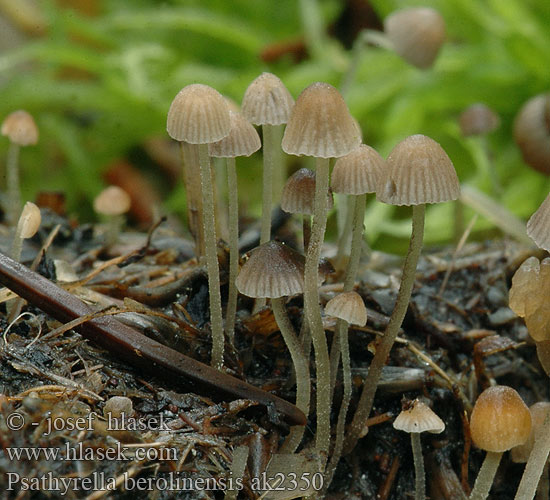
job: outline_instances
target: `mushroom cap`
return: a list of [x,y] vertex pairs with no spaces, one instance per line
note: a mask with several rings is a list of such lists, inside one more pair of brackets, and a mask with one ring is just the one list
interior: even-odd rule
[[276,241],[270,241],[252,250],[247,261],[242,267],[236,280],[237,289],[244,295],[255,298],[276,298],[298,294],[303,292],[304,284],[304,266],[305,260],[303,256],[289,247]]
[[547,251],[550,251],[550,193],[545,199],[540,206],[530,218],[527,223],[527,234],[539,247]]
[[490,132],[496,129],[500,123],[500,118],[493,110],[483,103],[474,103],[464,110],[459,117],[459,123],[461,130],[462,136],[482,135]]
[[363,300],[359,294],[353,291],[340,293],[327,302],[324,310],[326,315],[332,316],[346,321],[351,324],[361,326],[365,326],[367,319],[367,311]]
[[518,463],[526,463],[533,448],[538,434],[541,430],[545,419],[547,415],[550,415],[550,402],[538,402],[529,407],[532,420],[532,428],[528,439],[524,444],[513,447],[510,454],[513,462]]
[[19,219],[17,225],[20,230],[21,238],[25,239],[33,237],[39,229],[41,222],[41,214],[40,210],[37,205],[31,202],[26,202],[24,206]]
[[530,434],[532,425],[530,412],[518,393],[510,387],[497,385],[488,388],[479,395],[472,412],[470,420],[470,427],[472,439],[476,446],[486,451],[497,452],[503,452],[526,442]]
[[167,132],[174,140],[183,141],[193,144],[204,144],[218,141],[229,134],[231,125],[228,104],[222,95],[211,87],[201,84],[192,84],[183,88],[175,97],[170,106],[167,117]]
[[[285,183],[281,197],[281,209],[286,212],[291,213],[296,213],[308,215],[312,215],[314,210],[315,182],[316,176],[314,171],[306,168],[302,168],[289,177]],[[328,210],[332,209],[333,205],[333,198],[330,189],[328,195]]]
[[275,75],[271,73],[265,72],[259,76],[250,84],[245,92],[242,103],[242,112],[246,119],[256,125],[280,125],[288,122],[294,103],[294,99],[281,80]]
[[11,142],[21,146],[35,145],[38,141],[39,133],[37,126],[32,116],[27,112],[23,110],[18,110],[9,114],[4,120],[1,127],[1,134],[8,137]]
[[130,209],[131,203],[131,199],[127,192],[117,186],[109,186],[99,193],[99,194],[94,200],[93,206],[95,211],[100,214],[108,216],[115,216],[124,214]]
[[344,101],[337,89],[326,83],[316,82],[304,89],[297,100],[286,128],[282,142],[282,148],[287,154],[312,156],[322,158],[340,157],[349,153],[359,146],[361,142],[361,134]]
[[416,205],[428,203],[438,203],[457,199],[460,193],[459,182],[453,164],[441,146],[434,140],[424,135],[418,134],[406,138],[395,146],[388,157],[377,193],[377,199],[386,203],[396,205]]
[[385,161],[374,148],[362,143],[358,148],[345,156],[341,157],[336,161],[332,172],[331,181],[331,187],[334,192],[353,195],[358,195],[375,192],[379,183],[385,167]]
[[426,7],[412,7],[395,11],[386,18],[384,24],[384,31],[392,43],[396,53],[409,63],[421,69],[429,68],[436,59],[438,52],[445,40],[445,23],[442,17],[436,10]]
[[256,130],[251,123],[247,121],[241,113],[230,111],[231,128],[229,134],[219,141],[209,144],[209,154],[213,157],[221,157],[230,158],[240,156],[249,156],[261,148],[261,143],[260,138]]
[[393,423],[393,428],[409,433],[418,433],[427,432],[439,434],[445,429],[445,423],[424,403],[420,399],[415,399],[408,408],[402,410]]
[[524,161],[534,169],[546,175],[550,175],[550,93],[538,95],[528,100],[522,107],[515,118],[513,131],[514,139],[521,151]]

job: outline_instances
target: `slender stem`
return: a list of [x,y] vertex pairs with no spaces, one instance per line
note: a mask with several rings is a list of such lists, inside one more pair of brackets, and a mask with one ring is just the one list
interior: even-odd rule
[[14,143],[10,143],[7,158],[6,180],[7,188],[7,197],[6,216],[9,225],[13,226],[16,224],[21,211],[21,202],[18,159],[19,157],[20,146]]
[[238,271],[239,260],[238,237],[239,230],[238,223],[238,190],[235,158],[227,158],[227,172],[228,186],[229,208],[229,248],[230,252],[229,263],[229,286],[225,325],[228,337],[233,343],[236,311],[237,307],[237,289],[235,283]]
[[277,125],[272,127],[273,128],[272,137],[274,145],[273,152],[273,187],[272,185],[273,202],[275,205],[279,204],[283,188],[286,178],[286,163],[281,146],[282,139],[283,135],[284,125]]
[[210,313],[212,336],[212,357],[211,364],[220,370],[223,364],[224,344],[224,337],[222,317],[219,271],[219,265],[217,255],[217,239],[215,227],[214,199],[209,155],[208,154],[208,144],[198,144],[204,216],[203,225],[204,223],[205,245],[209,288],[210,308]]
[[302,214],[303,241],[304,253],[307,252],[308,247],[311,234],[311,216],[306,214]]
[[521,480],[516,493],[515,500],[529,500],[534,497],[538,484],[548,458],[550,447],[550,415],[547,415],[540,430],[537,432],[534,446],[530,454]]
[[22,250],[23,240],[22,234],[23,226],[21,218],[20,218],[15,228],[14,234],[11,246],[10,255],[12,259],[18,262],[20,261],[21,254]]
[[317,401],[316,399],[317,419],[316,450],[323,455],[328,453],[330,438],[330,410],[331,406],[330,393],[330,370],[328,350],[325,333],[323,326],[319,301],[318,284],[318,269],[321,251],[326,227],[327,211],[327,196],[329,181],[329,159],[317,158],[315,200],[311,236],[306,257],[304,277],[305,284],[304,291],[304,297],[305,311],[310,327],[315,354]]
[[117,241],[119,237],[120,233],[125,221],[124,215],[115,215],[113,216],[109,216],[107,223],[105,235],[105,243],[106,247],[110,247],[114,245]]
[[196,145],[192,145],[184,142],[180,142],[180,149],[183,172],[183,177],[186,193],[187,214],[189,230],[194,239],[195,245],[195,255],[199,258],[205,255],[204,231],[203,227],[203,206],[201,193],[200,176],[200,170],[198,152]]
[[[346,321],[339,319],[336,325],[336,332],[339,343],[339,351],[335,353],[336,361],[333,361],[334,341],[331,353],[331,369],[337,370],[339,353],[341,353],[344,390],[337,423],[336,440],[327,470],[326,483],[330,484],[337,465],[340,459],[344,442],[346,419],[352,392],[352,383],[348,333],[349,325]],[[343,292],[350,292],[353,288],[359,264],[364,227],[364,209],[366,201],[366,194],[353,196],[349,208],[353,214],[352,245],[345,278]],[[335,377],[331,370],[331,383]],[[331,385],[331,396],[334,390],[334,385]]]
[[416,432],[410,433],[415,471],[415,500],[425,500],[426,495],[425,486],[425,474],[422,450],[420,437],[420,433]]
[[[310,381],[309,364],[305,357],[301,346],[286,312],[284,302],[285,298],[276,298],[271,300],[272,309],[278,326],[290,353],[296,375],[296,406],[303,411],[306,416],[309,412],[310,392]],[[283,453],[293,453],[298,448],[306,426],[295,426],[285,441],[281,451]]]
[[412,210],[412,232],[408,252],[405,260],[400,287],[396,303],[383,337],[379,341],[376,347],[376,353],[370,365],[367,377],[364,382],[361,396],[351,425],[346,440],[345,449],[351,451],[355,445],[361,431],[364,427],[364,423],[371,411],[377,386],[383,369],[406,313],[414,284],[416,267],[421,251],[423,238],[425,205],[415,205]]
[[342,269],[346,254],[350,251],[350,244],[349,246],[350,236],[352,231],[355,201],[355,196],[347,196],[346,199],[337,204],[338,214],[340,211],[344,212],[344,224],[340,235],[338,241],[337,253],[335,261],[336,270],[338,271]]
[[485,500],[488,496],[503,453],[501,452],[487,452],[486,456],[475,482],[474,487],[469,498],[471,500]]
[[260,244],[268,242],[271,238],[271,223],[272,201],[272,188],[273,166],[275,144],[274,141],[275,137],[274,126],[268,125],[262,125],[263,137],[263,182],[262,205],[261,231]]

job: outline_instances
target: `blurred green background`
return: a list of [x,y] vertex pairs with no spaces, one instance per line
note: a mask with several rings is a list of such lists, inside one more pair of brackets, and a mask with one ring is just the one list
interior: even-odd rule
[[[528,98],[550,89],[550,3],[546,0],[462,0],[444,1],[370,0],[375,15],[369,14],[367,2],[360,0],[124,0],[0,0],[0,120],[15,109],[25,109],[35,116],[41,135],[39,144],[21,152],[23,200],[33,199],[39,191],[65,191],[69,213],[84,221],[93,219],[92,200],[106,183],[105,174],[117,160],[127,159],[160,194],[164,211],[184,215],[185,194],[180,184],[173,182],[150,155],[150,138],[165,138],[166,112],[175,94],[187,84],[201,81],[240,103],[247,85],[263,71],[273,72],[283,80],[295,98],[310,83],[321,80],[340,87],[353,59],[350,43],[358,28],[376,28],[393,9],[420,5],[436,7],[446,20],[448,37],[433,68],[422,72],[387,50],[370,46],[360,50],[358,70],[346,96],[351,111],[362,127],[365,141],[385,156],[398,141],[411,134],[423,133],[440,142],[455,164],[461,181],[493,196],[489,165],[481,140],[462,138],[457,122],[458,113],[473,102],[483,102],[499,113],[502,125],[487,138],[502,191],[497,201],[525,220],[547,195],[550,185],[546,177],[526,167],[512,138],[513,117]],[[368,241],[377,249],[402,251],[410,232],[406,212],[370,200],[366,214]],[[242,202],[253,215],[260,212],[261,154],[239,163]],[[429,208],[425,242],[432,244],[452,241],[452,204]],[[483,238],[491,234],[492,223],[480,216],[473,234]],[[0,137],[0,162],[3,166],[9,141]],[[291,160],[293,169],[299,166],[296,159]],[[466,211],[466,223],[473,212]]]

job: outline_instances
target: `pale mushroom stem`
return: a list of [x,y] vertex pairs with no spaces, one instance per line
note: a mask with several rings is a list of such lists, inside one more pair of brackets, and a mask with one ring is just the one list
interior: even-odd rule
[[322,321],[318,290],[318,269],[321,251],[326,227],[327,211],[327,195],[329,184],[329,160],[324,158],[316,158],[316,178],[313,221],[310,240],[306,256],[304,279],[304,299],[305,311],[310,327],[315,356],[317,398],[316,403],[317,420],[316,449],[322,454],[326,454],[329,448],[330,438],[330,410],[331,406],[330,393],[330,369],[328,349]]
[[308,247],[311,234],[311,216],[306,214],[302,214],[303,241],[304,253],[307,252]]
[[[310,380],[309,365],[305,357],[301,346],[286,312],[284,298],[275,298],[271,300],[272,308],[276,321],[284,340],[290,353],[296,375],[296,406],[307,416],[309,412],[310,394]],[[281,453],[294,453],[301,441],[306,426],[294,426],[282,446]]]
[[[355,201],[355,196],[346,196],[346,199],[337,205],[337,209],[345,211],[345,219],[343,228],[338,240],[337,254],[335,260],[335,267],[337,271],[342,269],[345,258],[346,252],[351,249],[348,245],[351,233],[352,232]],[[346,206],[345,209],[341,208],[345,202]]]
[[531,500],[534,496],[550,452],[550,416],[547,415],[540,430],[537,434],[533,448],[530,454],[521,480],[516,493],[515,500]]
[[210,306],[210,315],[212,335],[212,356],[211,365],[220,370],[223,364],[224,344],[219,272],[219,267],[217,255],[217,240],[215,227],[214,196],[213,191],[211,170],[207,144],[198,144],[202,194],[203,198],[205,246],[206,259],[208,278]]
[[410,432],[415,472],[415,500],[425,500],[426,496],[425,487],[425,474],[422,450],[420,437],[420,433],[416,432]]
[[501,452],[487,452],[486,456],[475,482],[474,487],[469,498],[472,500],[485,500],[488,496],[491,487],[503,453]]
[[23,227],[22,218],[20,218],[16,226],[15,231],[12,242],[10,252],[11,258],[16,261],[19,262],[21,255],[22,251],[23,239],[22,235]]
[[6,218],[10,226],[14,226],[17,222],[21,209],[20,191],[19,172],[18,163],[20,147],[18,144],[11,142],[9,148],[7,157],[6,172],[7,197]]
[[[330,484],[337,465],[340,459],[344,443],[346,419],[352,392],[352,381],[348,333],[349,323],[341,319],[338,319],[335,332],[339,341],[334,340],[330,355],[331,377],[331,399],[334,389],[334,381],[336,377],[332,370],[337,371],[338,367],[338,359],[341,354],[342,361],[343,383],[344,388],[337,423],[335,444],[327,470],[327,478],[326,483]],[[366,201],[366,194],[351,197],[353,201],[350,205],[353,215],[352,244],[344,284],[343,292],[352,291],[357,273],[361,252],[361,244],[363,237],[363,231],[364,209]]]
[[229,286],[225,326],[228,337],[233,343],[234,337],[234,331],[238,294],[235,282],[238,272],[239,257],[238,240],[238,235],[239,231],[238,224],[238,192],[236,166],[235,158],[226,158],[227,166],[228,191],[229,213],[229,249],[230,253],[229,260]]
[[416,268],[421,251],[423,241],[425,204],[412,206],[412,232],[407,255],[404,264],[400,286],[395,306],[384,334],[376,346],[376,352],[371,362],[367,376],[364,382],[362,392],[346,441],[345,448],[351,451],[355,445],[373,405],[375,392],[385,364],[398,333],[406,313],[414,285]]
[[125,220],[124,215],[113,215],[108,218],[106,230],[105,235],[105,243],[106,247],[110,247],[114,245],[117,241],[119,237],[121,230],[124,225]]
[[274,144],[273,153],[273,182],[272,191],[274,204],[279,204],[284,185],[286,178],[286,163],[283,157],[283,152],[281,146],[282,136],[283,138],[284,125],[271,126],[273,127],[272,138]]
[[263,182],[262,205],[261,231],[260,238],[260,245],[268,242],[271,238],[271,231],[272,193],[272,183],[274,163],[274,151],[276,147],[274,126],[265,124],[262,125],[263,137]]

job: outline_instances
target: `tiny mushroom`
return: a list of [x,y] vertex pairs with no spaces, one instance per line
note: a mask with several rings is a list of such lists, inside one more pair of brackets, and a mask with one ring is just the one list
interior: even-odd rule
[[[296,373],[296,406],[307,415],[309,411],[310,391],[310,385],[309,364],[304,355],[301,344],[296,335],[285,309],[285,297],[303,293],[304,283],[304,259],[302,255],[287,246],[275,241],[270,241],[252,250],[248,259],[242,267],[236,281],[237,290],[244,295],[255,298],[270,298],[273,312],[283,338],[289,350]],[[301,426],[290,434],[288,439],[293,444],[286,444],[285,451],[291,453],[297,448],[305,429]]]
[[0,132],[3,136],[7,136],[10,142],[10,147],[8,153],[6,172],[7,196],[6,208],[7,220],[10,225],[15,225],[21,206],[20,196],[19,175],[18,160],[20,147],[34,145],[38,142],[39,134],[36,124],[32,116],[27,112],[23,110],[18,110],[8,115],[4,120],[1,127]]
[[119,187],[114,185],[106,188],[98,194],[93,203],[94,209],[97,213],[107,218],[107,227],[105,241],[107,246],[111,246],[116,243],[119,236],[120,230],[124,222],[124,215],[130,210],[131,204],[131,199],[128,193]]
[[396,429],[409,433],[411,437],[411,443],[415,468],[416,486],[416,491],[415,496],[416,500],[425,500],[425,474],[420,436],[420,433],[427,432],[438,434],[444,431],[445,425],[443,421],[424,403],[420,399],[415,399],[412,403],[408,404],[401,412],[395,420],[392,426]]
[[470,428],[472,440],[475,445],[488,453],[477,477],[470,498],[472,500],[486,500],[503,453],[526,442],[530,436],[532,424],[531,415],[528,408],[515,390],[507,386],[496,385],[488,388],[479,395],[472,412],[470,419]]

